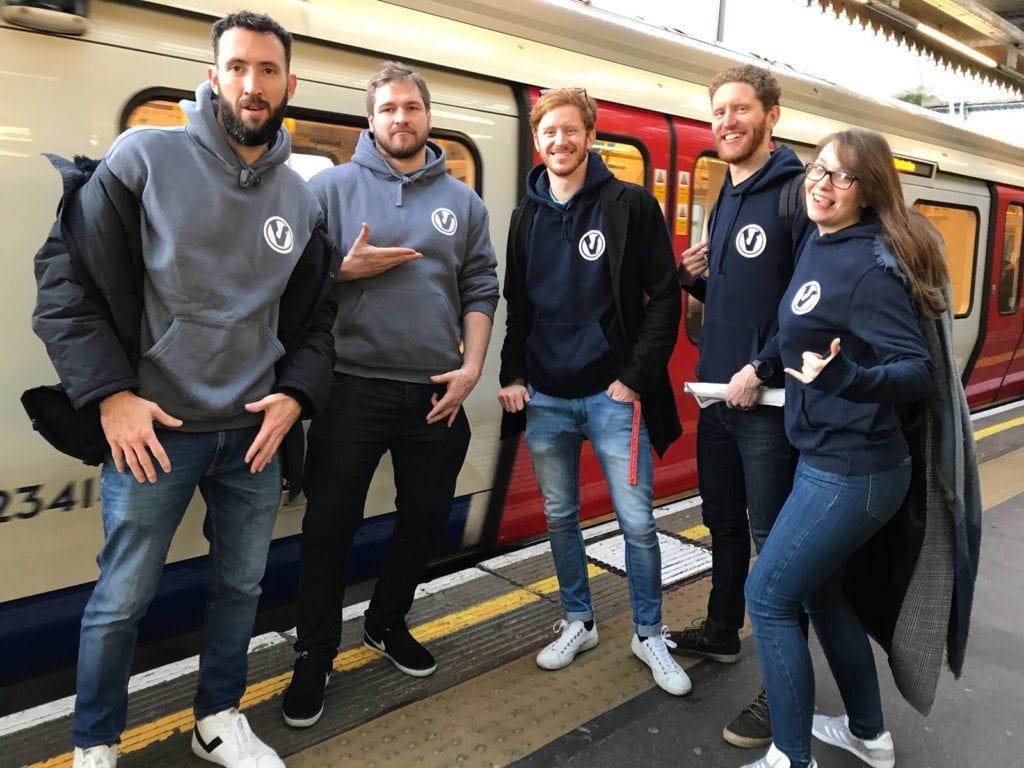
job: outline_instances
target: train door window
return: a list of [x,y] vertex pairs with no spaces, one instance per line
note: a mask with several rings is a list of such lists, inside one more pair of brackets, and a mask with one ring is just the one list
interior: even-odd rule
[[[284,123],[292,136],[292,156],[287,163],[306,180],[319,171],[332,166],[350,161],[360,134],[366,123],[339,124],[287,116]],[[186,119],[176,101],[165,99],[148,99],[134,106],[127,114],[125,127],[144,126],[176,126],[185,124]],[[460,140],[432,135],[431,139],[445,148],[448,173],[475,189],[478,176],[476,159],[469,146]]]
[[[718,197],[729,165],[713,155],[703,155],[698,157],[694,166],[690,218],[690,240],[691,244],[707,238],[708,219],[711,209]],[[687,295],[685,322],[686,333],[691,342],[696,344],[703,322],[704,304],[691,296]]]
[[954,317],[961,317],[967,315],[971,305],[973,276],[978,228],[978,214],[976,209],[957,207],[948,204],[919,202],[913,206],[928,218],[941,234],[945,244],[947,262],[952,284]]
[[1022,242],[1024,238],[1024,207],[1019,204],[1010,204],[1007,209],[1003,240],[1001,268],[997,292],[998,309],[1001,314],[1011,314],[1016,312],[1019,306],[1020,297]]
[[644,186],[647,173],[647,164],[645,156],[641,148],[634,144],[602,136],[597,138],[594,143],[592,149],[599,154],[611,172],[620,180]]

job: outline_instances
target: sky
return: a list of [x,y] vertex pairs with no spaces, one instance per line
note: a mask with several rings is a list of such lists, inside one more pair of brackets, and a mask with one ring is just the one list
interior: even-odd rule
[[[815,4],[808,6],[807,0],[706,0],[674,0],[591,0],[591,6],[640,19],[652,24],[675,28],[691,36],[716,42],[720,4],[725,6],[722,44],[735,51],[753,54],[876,97],[888,97],[921,87],[946,102],[1020,101],[1021,97],[1007,90],[988,85],[961,72],[955,73],[854,23],[823,11]],[[1014,134],[1013,141],[1019,141],[1019,131],[1011,131],[1008,124],[1005,132]],[[1020,111],[1013,119],[1020,120]]]

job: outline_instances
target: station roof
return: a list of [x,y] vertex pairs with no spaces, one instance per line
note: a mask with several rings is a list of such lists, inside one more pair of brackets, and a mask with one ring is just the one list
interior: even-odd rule
[[844,13],[849,17],[956,70],[973,73],[983,80],[1024,94],[1024,3],[1019,0],[807,0],[808,5],[816,4],[837,14]]

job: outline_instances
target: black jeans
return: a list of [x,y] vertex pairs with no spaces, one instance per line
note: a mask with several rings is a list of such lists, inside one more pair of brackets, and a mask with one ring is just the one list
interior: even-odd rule
[[468,449],[470,430],[464,410],[460,411],[453,425],[426,422],[432,393],[443,394],[443,387],[384,379],[370,379],[336,373],[328,406],[310,425],[304,484],[307,500],[301,549],[296,651],[336,654],[340,640],[347,556],[354,536],[361,523],[369,485],[383,453],[390,450],[396,489],[397,521],[365,619],[367,627],[382,628],[403,622],[431,553],[450,513],[457,477]]
[[699,412],[697,438],[698,477],[702,501],[703,520],[712,537],[712,587],[708,603],[708,618],[717,630],[735,632],[743,625],[745,608],[744,587],[749,567],[751,535],[758,553],[791,491],[798,455],[785,436],[783,407],[759,406],[750,411],[727,408],[724,403],[715,403]]

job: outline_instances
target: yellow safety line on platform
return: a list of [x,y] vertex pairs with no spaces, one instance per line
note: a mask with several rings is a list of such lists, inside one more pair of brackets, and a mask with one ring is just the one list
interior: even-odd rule
[[[412,628],[411,632],[420,642],[427,642],[484,622],[539,600],[543,596],[558,591],[557,577],[548,577],[505,594]],[[129,729],[123,733],[119,753],[124,754],[144,749],[152,744],[191,730],[194,721],[192,709],[183,709],[151,722]],[[239,708],[245,709],[281,694],[291,680],[291,670],[248,686]],[[336,657],[333,664],[335,670],[342,671],[355,669],[381,657],[365,647],[358,647],[343,652]],[[74,753],[68,752],[41,762],[33,763],[25,768],[70,768]],[[593,564],[588,564],[588,576],[592,578],[608,571]]]
[[990,436],[1014,427],[1024,425],[1024,416],[981,429],[975,431],[974,434],[975,441],[977,441]]
[[710,532],[708,528],[702,524],[700,524],[679,532],[678,535],[684,538],[694,540],[698,540],[710,536]]

